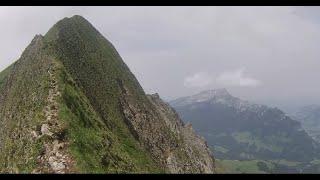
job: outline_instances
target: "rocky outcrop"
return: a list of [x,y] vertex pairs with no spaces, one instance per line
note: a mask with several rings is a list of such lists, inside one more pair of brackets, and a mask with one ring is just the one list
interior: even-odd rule
[[197,135],[190,124],[184,124],[174,109],[168,104],[161,100],[158,94],[154,94],[152,95],[148,95],[149,100],[153,105],[159,114],[162,120],[164,120],[166,124],[174,134],[175,134],[181,139],[183,143],[179,144],[180,151],[186,154],[187,161],[183,161],[179,160],[178,154],[171,153],[166,157],[167,163],[168,168],[174,173],[178,173],[186,169],[191,172],[195,170],[195,172],[202,173],[214,173],[214,159],[212,153],[203,137]]
[[214,173],[214,159],[204,139],[196,135],[195,133],[190,125],[185,125],[174,110],[167,104],[161,100],[158,94],[151,95],[147,95],[148,101],[144,102],[142,106],[134,101],[130,100],[132,99],[130,90],[121,83],[120,84],[123,94],[121,104],[127,122],[136,136],[147,148],[157,160],[170,173]]

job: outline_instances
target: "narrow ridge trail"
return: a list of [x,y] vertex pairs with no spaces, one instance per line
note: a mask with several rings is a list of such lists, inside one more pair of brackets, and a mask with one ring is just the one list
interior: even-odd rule
[[45,143],[43,151],[41,155],[37,158],[41,168],[34,171],[35,173],[39,172],[48,171],[51,173],[67,173],[71,172],[71,169],[73,162],[67,152],[68,143],[65,139],[65,134],[63,129],[63,125],[61,123],[58,118],[59,109],[59,105],[57,101],[61,94],[59,88],[55,74],[57,65],[53,62],[50,66],[48,71],[49,77],[49,93],[47,99],[47,105],[44,110],[45,118],[45,123],[41,125],[40,133],[37,137],[39,138],[43,136],[49,136],[50,141]]

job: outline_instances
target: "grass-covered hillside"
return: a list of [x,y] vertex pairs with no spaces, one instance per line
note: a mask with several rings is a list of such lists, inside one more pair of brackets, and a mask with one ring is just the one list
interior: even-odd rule
[[19,60],[12,65],[6,72],[5,84],[3,84],[0,90],[0,141],[0,149],[1,153],[0,158],[0,168],[1,172],[31,172],[36,166],[37,156],[41,153],[42,149],[41,146],[43,139],[34,139],[31,132],[36,130],[44,119],[43,109],[46,103],[46,99],[48,95],[49,84],[47,72],[49,65],[50,59],[44,52],[40,37],[36,36],[29,46],[24,52]]

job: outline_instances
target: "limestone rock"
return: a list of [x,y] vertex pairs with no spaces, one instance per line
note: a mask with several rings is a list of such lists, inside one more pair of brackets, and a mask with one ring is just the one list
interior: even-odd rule
[[42,135],[47,135],[52,136],[53,134],[51,131],[50,133],[49,126],[48,124],[43,124],[41,127],[41,131]]

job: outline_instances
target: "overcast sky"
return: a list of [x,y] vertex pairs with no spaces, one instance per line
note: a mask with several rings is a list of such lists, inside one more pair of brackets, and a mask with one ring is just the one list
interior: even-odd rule
[[18,59],[24,49],[36,34],[45,34],[54,23],[64,17],[69,17],[76,14],[81,15],[87,19],[108,39],[115,45],[125,62],[136,76],[147,93],[158,92],[162,98],[169,100],[179,97],[196,93],[202,90],[225,87],[235,96],[252,101],[281,107],[288,106],[312,104],[320,104],[320,7],[314,7],[0,7],[0,71]]

